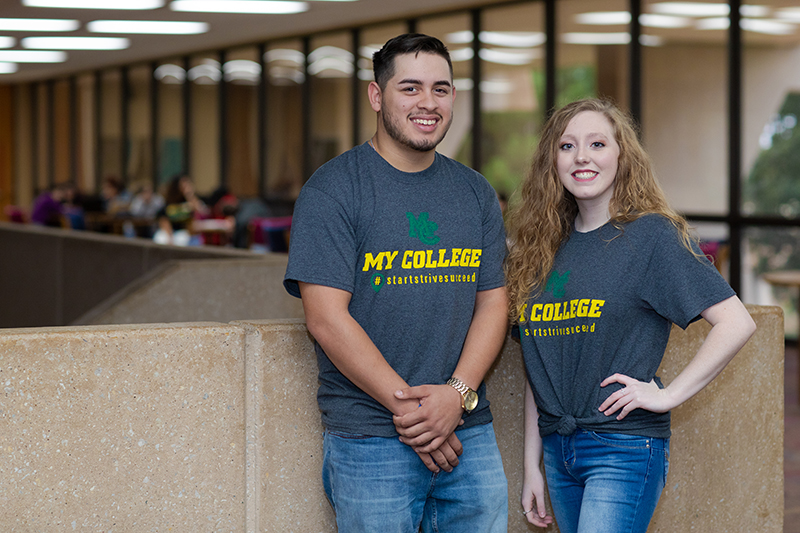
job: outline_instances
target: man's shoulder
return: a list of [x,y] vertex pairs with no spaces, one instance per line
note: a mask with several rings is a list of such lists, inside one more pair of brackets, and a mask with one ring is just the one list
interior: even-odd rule
[[313,187],[324,191],[340,189],[343,184],[352,183],[354,175],[359,166],[359,162],[364,158],[364,145],[359,145],[329,160],[320,166],[312,175],[306,183],[306,187]]

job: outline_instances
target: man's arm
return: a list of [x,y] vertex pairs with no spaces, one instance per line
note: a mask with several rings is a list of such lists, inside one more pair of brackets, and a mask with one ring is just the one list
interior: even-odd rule
[[[358,322],[350,315],[348,307],[352,294],[346,291],[330,287],[300,282],[299,285],[308,329],[337,369],[355,385],[380,403],[395,415],[407,414],[420,408],[417,399],[402,399],[395,397],[394,392],[409,387],[403,378],[394,371]],[[458,463],[457,456],[460,451],[460,443],[456,440],[438,450],[439,445],[419,455],[430,471],[438,471],[434,462],[449,472]]]
[[[452,386],[444,385],[424,385],[406,389],[398,389],[396,396],[403,399],[413,399],[421,404],[420,408],[394,418],[396,428],[401,437],[401,441],[413,447],[419,452],[427,453],[439,447],[457,427],[463,413],[460,394]],[[475,307],[472,320],[458,364],[453,375],[473,389],[477,389],[499,353],[507,333],[507,299],[505,287],[477,292]]]

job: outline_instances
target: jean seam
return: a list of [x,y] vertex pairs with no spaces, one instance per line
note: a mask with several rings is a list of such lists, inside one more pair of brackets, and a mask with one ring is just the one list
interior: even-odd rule
[[635,530],[636,522],[641,504],[642,506],[644,495],[644,491],[652,474],[654,449],[650,449],[650,453],[648,455],[648,459],[646,472],[643,481],[640,486],[638,496],[637,494],[636,503],[633,514],[633,519],[630,525],[629,533],[633,533]]
[[649,437],[640,437],[647,442],[643,445],[626,445],[617,442],[613,442],[613,438],[606,438],[595,432],[587,432],[591,439],[602,445],[617,448],[636,450],[650,449],[652,447],[651,443],[653,439]]

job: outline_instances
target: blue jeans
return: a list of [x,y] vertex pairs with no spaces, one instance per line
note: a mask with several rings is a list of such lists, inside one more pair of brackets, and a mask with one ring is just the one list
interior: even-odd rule
[[548,489],[556,520],[562,533],[645,533],[665,484],[669,461],[669,439],[664,439],[622,434],[605,434],[587,431],[579,428],[570,436],[561,436],[556,433],[543,437],[543,454]]
[[364,436],[331,431],[325,431],[322,479],[325,491],[335,511],[339,533],[418,533],[437,533],[474,531],[484,533],[503,533],[507,531],[508,509],[507,483],[492,424],[490,423],[456,431],[464,450],[452,472],[431,473],[414,451],[395,437],[389,438]]

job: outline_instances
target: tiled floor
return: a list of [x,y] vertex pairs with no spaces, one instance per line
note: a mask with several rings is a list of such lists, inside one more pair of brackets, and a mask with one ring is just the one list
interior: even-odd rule
[[785,362],[785,427],[784,450],[784,488],[785,502],[784,533],[800,533],[800,406],[798,394],[798,350],[797,345],[787,346]]

